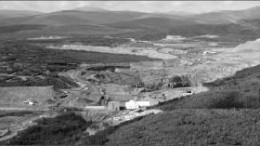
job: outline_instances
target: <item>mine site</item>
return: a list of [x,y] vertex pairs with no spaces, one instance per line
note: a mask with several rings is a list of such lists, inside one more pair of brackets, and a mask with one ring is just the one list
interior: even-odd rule
[[[189,1],[185,2],[175,1],[154,1],[150,2],[142,1],[125,2],[105,1],[90,2],[76,1],[59,1],[15,2],[0,1],[0,8],[0,145],[137,145],[172,145],[259,145],[260,99],[260,3],[251,1],[232,2],[224,1]],[[206,7],[201,10],[197,10],[198,4]],[[137,10],[137,6],[144,6],[142,11]],[[225,10],[216,7],[226,5]],[[166,10],[161,10],[157,5],[161,5]],[[64,8],[57,7],[64,2]],[[35,9],[29,5],[34,3]]]

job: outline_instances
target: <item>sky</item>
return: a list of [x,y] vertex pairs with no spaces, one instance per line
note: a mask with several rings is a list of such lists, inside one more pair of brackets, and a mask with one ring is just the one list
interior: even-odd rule
[[79,7],[97,7],[104,8],[110,10],[126,10],[146,12],[160,12],[177,11],[192,13],[201,13],[214,11],[227,10],[236,10],[245,9],[257,6],[260,6],[260,1],[0,1],[0,10],[30,10],[44,12],[51,12],[55,11],[73,9]]

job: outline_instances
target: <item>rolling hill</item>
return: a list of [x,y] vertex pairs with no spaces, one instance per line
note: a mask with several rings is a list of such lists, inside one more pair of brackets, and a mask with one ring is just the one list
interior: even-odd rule
[[95,7],[86,6],[84,7],[80,7],[73,9],[76,10],[89,12],[93,11],[94,12],[101,12],[110,11],[108,10],[103,8]]
[[260,8],[259,6],[248,9],[242,10],[234,10],[214,12],[201,14],[195,15],[190,16],[189,18],[199,23],[206,24],[222,24],[237,23],[241,20],[246,19],[260,19]]
[[[218,35],[222,37],[220,41],[224,40],[229,41],[239,41],[257,39],[260,35],[260,7],[256,7],[244,10],[212,12],[208,13],[192,15],[187,15],[172,13],[149,13],[129,11],[109,11],[104,9],[92,7],[84,7],[73,10],[66,10],[43,14],[33,13],[24,14],[23,17],[14,17],[15,15],[10,15],[10,17],[2,20],[0,26],[1,32],[8,33],[8,30],[12,30],[10,33],[14,33],[18,32],[13,30],[19,30],[19,35],[29,32],[35,34],[50,33],[55,32],[56,35],[79,33],[83,35],[90,34],[97,34],[102,35],[103,31],[106,35],[119,33],[122,34],[118,37],[128,37],[144,39],[151,39],[155,40],[164,38],[168,34],[174,35],[191,36],[202,35],[207,34]],[[36,29],[29,29],[31,26],[37,26]],[[17,25],[20,29],[14,29]],[[94,29],[90,32],[89,28]],[[102,27],[102,31],[98,29]],[[98,33],[93,32],[96,30]],[[112,30],[116,33],[113,33]]]
[[115,26],[120,26],[129,25],[135,27],[146,27],[150,25],[154,26],[155,25],[169,26],[170,25],[174,27],[175,24],[180,25],[193,23],[194,24],[198,23],[201,24],[210,24],[210,25],[238,23],[244,19],[249,19],[251,20],[256,19],[260,19],[260,7],[256,7],[244,10],[228,11],[223,11],[206,13],[200,14],[192,14],[186,15],[174,13],[149,13],[130,11],[110,11],[105,9],[94,7],[82,7],[72,10],[66,10],[48,13],[43,14],[39,12],[29,11],[25,11],[1,10],[0,19],[4,19],[1,25],[33,24],[46,25],[82,25],[80,24],[89,25],[99,25],[116,23]]
[[110,11],[106,12],[96,11],[90,11],[88,12],[76,10],[63,10],[65,11],[60,11],[34,16],[25,17],[21,18],[13,18],[7,19],[0,25],[8,25],[27,24],[48,25],[54,26],[65,25],[97,25],[107,23],[114,23],[122,21],[126,21],[141,17],[142,16],[146,14],[146,13],[137,12],[121,11]]
[[38,15],[42,14],[43,13],[34,11],[20,10],[0,10],[0,20],[9,18],[20,17],[24,17]]
[[108,24],[109,26],[121,28],[147,28],[162,29],[173,28],[179,26],[196,25],[194,24],[197,24],[192,21],[180,18],[179,17],[175,18],[160,17],[156,16],[150,16],[148,17],[142,18],[129,21],[120,22],[111,24]]

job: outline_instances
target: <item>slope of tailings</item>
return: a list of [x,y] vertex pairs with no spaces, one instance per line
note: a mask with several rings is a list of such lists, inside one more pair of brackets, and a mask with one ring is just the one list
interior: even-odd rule
[[[191,74],[195,74],[197,75],[197,79],[201,81],[202,82],[210,82],[215,80],[218,79],[234,75],[236,72],[245,68],[252,67],[257,65],[260,64],[260,51],[259,47],[260,45],[260,41],[259,39],[257,40],[248,42],[237,46],[238,47],[232,48],[226,48],[220,51],[222,51],[223,52],[216,55],[205,55],[203,58],[205,61],[201,64],[195,66],[189,71]],[[218,51],[218,48],[214,50]]]
[[258,39],[254,41],[249,41],[244,44],[239,45],[231,50],[230,51],[230,52],[237,53],[243,53],[258,52],[256,51],[260,52],[260,39]]

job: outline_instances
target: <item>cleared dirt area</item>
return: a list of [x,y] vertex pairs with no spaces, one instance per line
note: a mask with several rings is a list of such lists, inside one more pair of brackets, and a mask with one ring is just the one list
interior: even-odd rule
[[1,107],[15,107],[15,105],[19,107],[28,107],[31,105],[28,103],[25,102],[27,101],[31,101],[35,103],[35,105],[42,106],[44,106],[45,105],[47,100],[53,100],[55,95],[55,92],[52,86],[49,86],[45,87],[1,87],[0,89],[0,93]]

